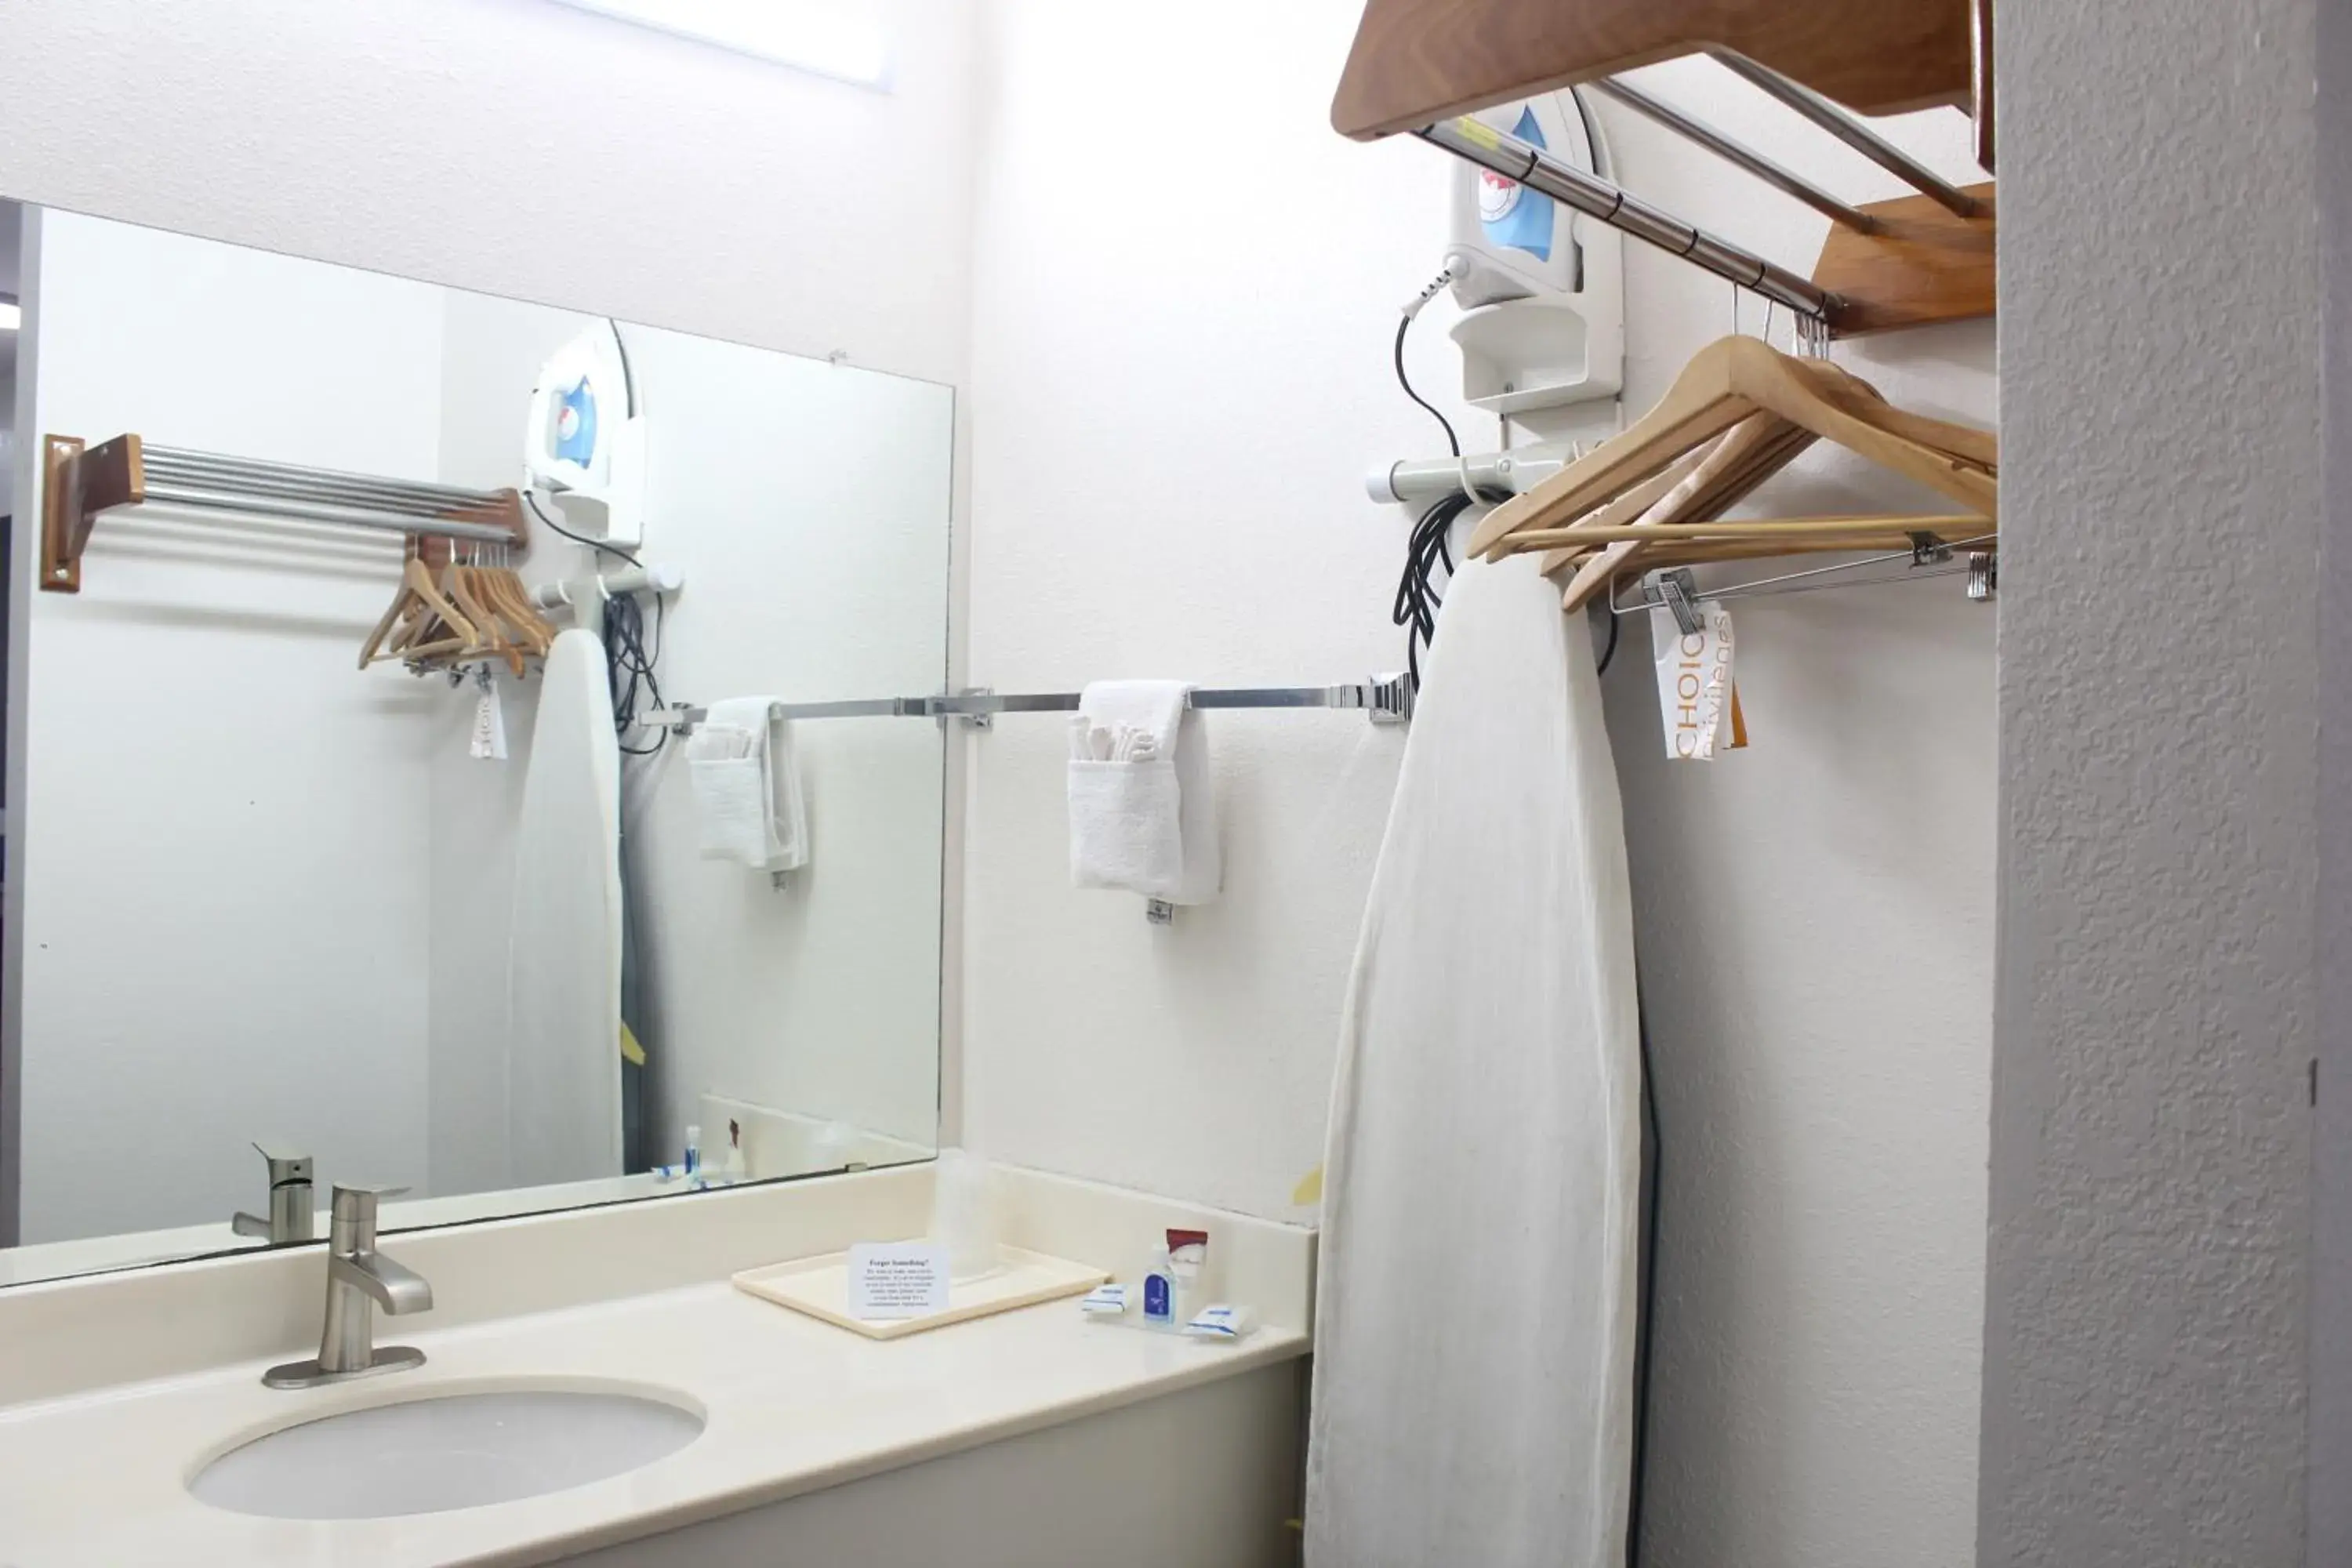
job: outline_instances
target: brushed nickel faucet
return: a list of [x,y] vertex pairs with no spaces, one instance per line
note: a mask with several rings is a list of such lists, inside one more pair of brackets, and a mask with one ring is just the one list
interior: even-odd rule
[[311,1240],[314,1233],[312,1157],[285,1148],[256,1142],[253,1146],[267,1161],[269,1201],[267,1217],[241,1211],[235,1214],[231,1223],[235,1234],[263,1238],[274,1245]]
[[373,1312],[378,1306],[393,1317],[428,1310],[434,1303],[430,1285],[419,1275],[382,1255],[375,1248],[379,1199],[406,1191],[405,1187],[371,1188],[337,1185],[333,1189],[324,1320],[320,1353],[315,1359],[273,1366],[263,1375],[265,1385],[278,1388],[305,1388],[418,1366],[426,1358],[415,1347],[373,1345]]

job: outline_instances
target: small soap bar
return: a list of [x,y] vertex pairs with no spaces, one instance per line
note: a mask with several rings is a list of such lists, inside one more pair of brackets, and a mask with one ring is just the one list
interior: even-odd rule
[[1246,1336],[1255,1327],[1254,1311],[1248,1307],[1224,1304],[1213,1304],[1204,1309],[1186,1324],[1184,1331],[1188,1336],[1225,1341],[1235,1341]]
[[1089,1318],[1109,1319],[1126,1316],[1129,1310],[1128,1286],[1121,1283],[1108,1283],[1097,1287],[1082,1299],[1080,1305],[1082,1312]]

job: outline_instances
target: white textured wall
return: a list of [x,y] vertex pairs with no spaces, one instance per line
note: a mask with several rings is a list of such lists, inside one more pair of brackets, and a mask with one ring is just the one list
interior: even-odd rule
[[[2352,1561],[2352,1096],[2342,1088],[2352,1079],[2352,709],[2346,705],[2352,677],[2352,160],[2323,159],[2318,169],[2326,321],[2326,521],[2322,532],[2321,670],[2318,905],[2318,1075],[2330,1089],[2315,1111],[2313,1309],[2311,1313],[2308,1562],[2322,1563]],[[2352,146],[2352,6],[2323,8],[2318,20],[2317,145]]]
[[[1632,622],[1608,690],[1633,858],[1642,957],[1667,1147],[1648,1563],[1840,1568],[1967,1562],[1973,1539],[1991,937],[1992,617],[1948,582],[1743,605],[1743,691],[1756,747],[1709,770],[1663,766],[1644,623]],[[1363,500],[1359,475],[1374,461],[1443,451],[1434,425],[1397,393],[1387,363],[1396,309],[1436,268],[1450,165],[1431,148],[1343,142],[1324,118],[1358,5],[1196,6],[1181,25],[1040,2],[998,7],[976,263],[973,677],[1009,690],[1142,673],[1230,683],[1336,680],[1402,662],[1388,616],[1406,519]],[[1339,1007],[1400,740],[1346,714],[1212,714],[1230,869],[1226,899],[1150,931],[1133,899],[1067,887],[1058,723],[1006,720],[973,747],[967,1068],[972,1141],[990,1154],[1278,1215],[1321,1151]],[[1804,268],[1822,222],[1646,127],[1609,118],[1632,185]],[[1629,379],[1637,408],[1731,321],[1728,288],[1628,244]],[[1984,423],[1994,412],[1990,326],[1977,323],[1839,352],[1908,405]],[[1885,179],[1701,66],[1653,72],[1652,84],[1858,198],[1895,194]],[[1819,454],[1766,494],[1777,508],[1944,507],[1856,461]],[[1441,395],[1458,374],[1441,303],[1413,331],[1419,386]],[[1900,122],[1903,139],[1957,175],[1965,127],[1949,112]],[[1463,424],[1474,447],[1494,443],[1484,418]]]
[[[1627,809],[1644,1005],[1664,1145],[1644,1568],[1873,1568],[1965,1563],[1971,1552],[1979,1389],[1993,903],[1993,614],[1948,579],[1736,603],[1748,751],[1706,767],[1664,761],[1646,620],[1630,618],[1605,689]],[[1612,106],[1604,121],[1630,188],[1808,271],[1827,222]],[[1906,407],[1979,425],[1994,424],[1993,325],[1975,322],[1838,344],[1834,357]],[[1905,194],[1892,181],[1706,63],[1687,61],[1641,74],[1648,88],[1853,200]],[[1628,407],[1647,406],[1695,351],[1729,329],[1729,288],[1686,265],[1628,244]],[[1950,504],[1842,450],[1819,446],[1755,496],[1755,509],[1784,514],[1950,510]],[[1976,180],[1961,116],[1937,110],[1880,126],[1950,179]],[[1742,320],[1758,331],[1765,313],[1749,300]],[[1763,574],[1742,566],[1712,574],[1724,581]]]
[[2053,0],[2001,11],[2003,397],[2008,417],[2000,676],[2001,860],[1979,1563],[2095,1568],[2203,1563],[2276,1568],[2304,1562],[2305,1326],[2309,1165],[2307,1070],[2315,1050],[2315,881],[2318,725],[2342,700],[2320,682],[2316,571],[2322,487],[2314,121],[2315,11],[2309,0],[2145,0],[2128,12],[2092,0]]
[[[1013,3],[994,7],[975,273],[975,435],[971,651],[972,678],[1003,690],[1072,689],[1091,679],[1165,675],[1224,685],[1321,683],[1402,667],[1402,641],[1387,621],[1402,532],[1363,498],[1360,475],[1374,461],[1425,449],[1435,427],[1396,392],[1387,366],[1397,309],[1437,268],[1445,174],[1436,157],[1408,144],[1358,148],[1328,131],[1323,100],[1352,32],[1354,0],[1194,6],[1177,23],[1129,8]],[[988,1155],[1286,1218],[1292,1186],[1320,1161],[1339,1005],[1403,737],[1353,714],[1224,712],[1207,716],[1224,821],[1225,897],[1155,930],[1136,897],[1069,888],[1062,721],[1009,717],[972,745],[967,900],[967,1139]],[[1416,353],[1425,386],[1444,385],[1439,354]]]
[[[264,1204],[267,1181],[251,1140],[289,1142],[318,1156],[322,1179],[416,1183],[425,1177],[427,879],[425,744],[434,693],[384,670],[358,674],[352,657],[382,609],[399,555],[387,542],[295,525],[186,525],[146,516],[110,518],[92,533],[79,595],[32,594],[25,785],[12,804],[9,868],[23,928],[23,1240],[36,1242],[208,1221]],[[429,480],[436,464],[441,310],[437,289],[54,212],[41,215],[30,427],[101,440],[132,429],[154,443]],[[17,529],[12,570],[21,584],[37,572],[37,529]]]

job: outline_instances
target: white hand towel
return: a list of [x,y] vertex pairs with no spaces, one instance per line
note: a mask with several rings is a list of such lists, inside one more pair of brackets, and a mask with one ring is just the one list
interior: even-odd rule
[[799,767],[789,724],[772,718],[772,697],[728,699],[711,705],[705,721],[688,740],[687,753],[700,822],[702,856],[771,871],[798,869],[809,859],[809,840]]
[[1221,885],[1222,862],[1205,728],[1188,707],[1189,684],[1176,681],[1108,681],[1086,686],[1074,726],[1069,778],[1073,879],[1076,886],[1120,888],[1179,904],[1202,904],[1214,899]]

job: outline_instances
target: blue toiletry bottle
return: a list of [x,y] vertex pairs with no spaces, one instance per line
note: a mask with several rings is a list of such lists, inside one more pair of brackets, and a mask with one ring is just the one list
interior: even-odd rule
[[1171,1329],[1176,1328],[1176,1281],[1169,1253],[1165,1247],[1154,1247],[1143,1282],[1143,1318],[1147,1326]]

